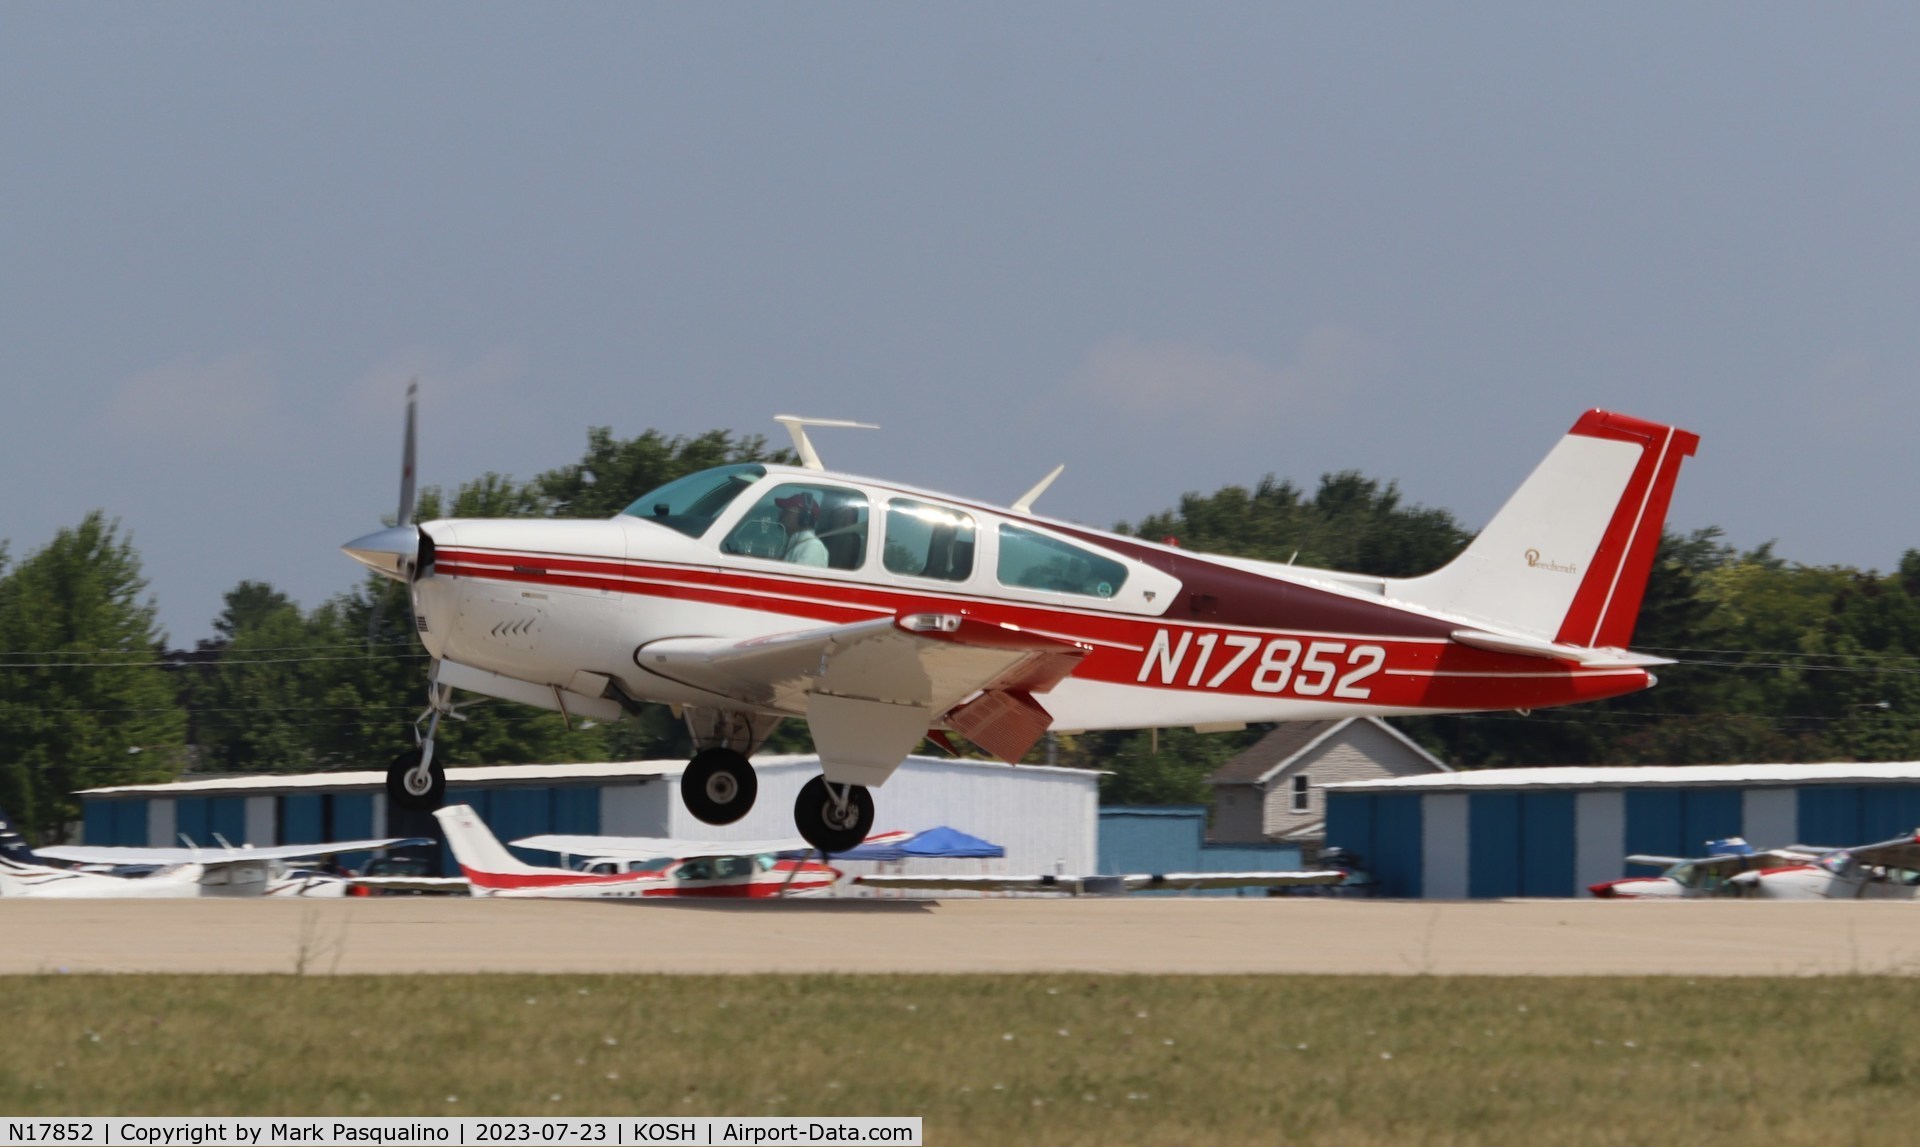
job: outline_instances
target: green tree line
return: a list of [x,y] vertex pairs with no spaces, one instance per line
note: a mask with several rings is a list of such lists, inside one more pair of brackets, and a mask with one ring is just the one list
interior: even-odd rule
[[[166,649],[133,544],[98,511],[15,564],[0,545],[0,803],[44,840],[77,816],[76,788],[171,779],[182,772],[282,772],[379,767],[413,742],[413,723],[425,707],[426,654],[415,639],[405,586],[373,575],[308,611],[268,584],[245,580],[228,591],[212,637],[191,650]],[[1893,574],[1786,562],[1766,546],[1741,552],[1711,529],[1663,538],[1634,645],[1674,659],[1653,691],[1564,710],[1399,720],[1398,725],[1455,766],[1920,759],[1920,550],[1909,550]],[[1415,576],[1448,562],[1472,537],[1449,512],[1405,503],[1396,485],[1349,472],[1326,475],[1312,492],[1277,478],[1182,497],[1176,507],[1117,527],[1136,536],[1177,539],[1184,548],[1386,576]],[[740,461],[791,461],[761,438],[718,431],[684,438],[649,431],[628,440],[594,427],[581,459],[522,482],[491,472],[450,490],[423,490],[418,517],[609,517],[647,490],[699,469]],[[607,726],[502,702],[478,701],[440,728],[445,759],[466,763],[609,760],[685,755],[688,735],[663,706]],[[1108,769],[1104,799],[1125,803],[1205,803],[1208,774],[1266,730],[1200,736],[1189,728],[1086,734],[1043,741],[1029,759]],[[806,748],[804,724],[783,725],[774,749]]]

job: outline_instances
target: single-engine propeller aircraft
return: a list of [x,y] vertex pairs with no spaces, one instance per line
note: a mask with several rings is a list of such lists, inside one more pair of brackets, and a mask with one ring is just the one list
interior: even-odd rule
[[1796,846],[1786,849],[1756,850],[1742,837],[1706,841],[1706,857],[1675,857],[1635,853],[1624,858],[1629,865],[1661,869],[1659,876],[1632,876],[1590,884],[1588,891],[1595,897],[1610,899],[1669,900],[1733,895],[1738,892],[1738,881],[1748,873],[1778,866],[1797,866],[1818,859]]
[[[0,895],[58,898],[180,898],[219,896],[335,897],[346,895],[356,880],[297,868],[288,862],[384,848],[433,843],[421,838],[391,838],[255,848],[145,848],[110,846],[53,846],[34,851],[9,825],[4,809],[0,811]],[[111,870],[91,871],[48,864],[49,860]],[[152,869],[146,876],[119,875],[111,869]]]
[[1729,882],[1738,895],[1764,899],[1805,900],[1860,899],[1920,899],[1920,829],[1906,835],[1880,842],[1837,848],[1794,844],[1787,852],[1801,854],[1796,861],[1752,870],[1731,877]]
[[702,842],[632,838],[537,836],[513,842],[517,846],[593,857],[582,870],[530,865],[511,855],[468,805],[455,805],[434,813],[474,896],[545,898],[772,898],[816,892],[828,888],[841,877],[838,870],[809,859],[783,858],[780,854],[810,850],[805,840]]
[[1590,885],[1590,891],[1597,897],[1623,899],[1676,899],[1721,896],[1785,900],[1878,899],[1920,899],[1920,829],[1906,835],[1874,843],[1841,847],[1795,844],[1779,849],[1755,851],[1740,838],[1707,842],[1709,857],[1679,858],[1636,855],[1627,857],[1628,863],[1666,867],[1661,877],[1632,877]]
[[1209,731],[1265,721],[1540,708],[1601,699],[1649,687],[1660,659],[1627,650],[1680,465],[1699,439],[1683,430],[1597,410],[1584,414],[1469,547],[1449,565],[1418,578],[1385,578],[1204,554],[1037,516],[1031,506],[1054,474],[1006,508],[826,470],[806,433],[810,426],[854,424],[784,416],[802,465],[735,464],[699,472],[642,495],[611,520],[413,520],[414,418],[410,390],[398,525],[345,544],[354,559],[409,586],[417,633],[431,656],[424,735],[389,768],[389,796],[404,808],[438,807],[446,781],[432,741],[458,689],[610,722],[649,702],[670,704],[688,724],[697,750],[681,784],[686,807],[706,824],[734,823],[751,808],[758,788],[750,757],[782,718],[806,719],[824,771],[802,789],[793,812],[799,834],[829,855],[858,845],[874,824],[871,794],[922,739],[957,732],[1002,760],[1017,761],[1048,731],[1191,725]]

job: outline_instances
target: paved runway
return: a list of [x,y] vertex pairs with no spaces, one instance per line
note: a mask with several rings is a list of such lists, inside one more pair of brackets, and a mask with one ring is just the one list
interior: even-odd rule
[[337,901],[0,901],[0,972],[338,972],[1001,972],[1052,971],[1188,973],[1801,975],[1920,971],[1920,903],[1860,903],[1379,902],[1252,898],[780,902],[688,904],[392,898]]

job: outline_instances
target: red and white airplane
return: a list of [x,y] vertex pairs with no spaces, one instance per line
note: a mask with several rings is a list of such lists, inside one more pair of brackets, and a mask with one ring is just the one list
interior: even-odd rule
[[1783,900],[1920,899],[1920,829],[1911,834],[1875,843],[1839,848],[1796,844],[1778,849],[1754,851],[1740,838],[1708,842],[1710,855],[1702,858],[1629,856],[1628,863],[1665,867],[1661,876],[1627,878],[1593,884],[1589,890],[1597,897],[1619,899],[1681,899],[1719,896]]
[[774,898],[820,891],[832,886],[842,873],[814,860],[783,858],[779,854],[811,849],[805,840],[706,842],[594,837],[540,836],[514,841],[516,846],[581,855],[599,855],[582,870],[529,865],[512,856],[468,805],[455,805],[434,812],[473,895],[528,898],[646,898],[679,897],[746,899]]
[[1728,882],[1739,896],[1767,899],[1798,900],[1875,899],[1920,899],[1920,830],[1886,841],[1843,848],[1828,848],[1797,845],[1786,851],[1805,854],[1798,862],[1751,870],[1731,877]]
[[1420,578],[1384,578],[1203,554],[1034,515],[1031,506],[1052,476],[1007,508],[826,470],[807,436],[808,425],[853,425],[786,417],[802,466],[736,464],[692,474],[645,494],[612,520],[449,520],[413,524],[414,411],[410,399],[399,525],[344,545],[353,558],[410,586],[417,632],[432,657],[425,737],[389,767],[389,796],[403,807],[436,807],[446,784],[432,737],[457,688],[600,720],[616,720],[646,702],[670,704],[689,724],[698,752],[683,778],[683,800],[706,823],[733,823],[752,806],[757,786],[749,758],[780,719],[804,718],[824,765],[794,807],[798,833],[829,855],[858,845],[874,824],[869,786],[880,786],[921,739],[956,732],[1004,760],[1017,761],[1048,731],[1191,725],[1208,731],[1279,720],[1544,708],[1646,689],[1662,659],[1627,651],[1677,474],[1697,435],[1601,410],[1584,414],[1469,547],[1452,563]]
[[1675,857],[1635,853],[1626,857],[1627,864],[1661,869],[1660,875],[1627,877],[1591,884],[1588,890],[1594,897],[1607,899],[1672,900],[1737,895],[1741,886],[1737,882],[1757,871],[1801,865],[1818,858],[1797,846],[1786,849],[1755,850],[1740,836],[1706,842],[1708,855],[1701,857]]

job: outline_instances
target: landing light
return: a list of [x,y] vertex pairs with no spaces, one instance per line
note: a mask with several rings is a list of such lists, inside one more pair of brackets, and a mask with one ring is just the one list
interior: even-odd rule
[[959,615],[951,614],[922,613],[902,616],[899,622],[901,628],[917,633],[939,632],[952,633],[957,631],[960,627],[962,619]]

